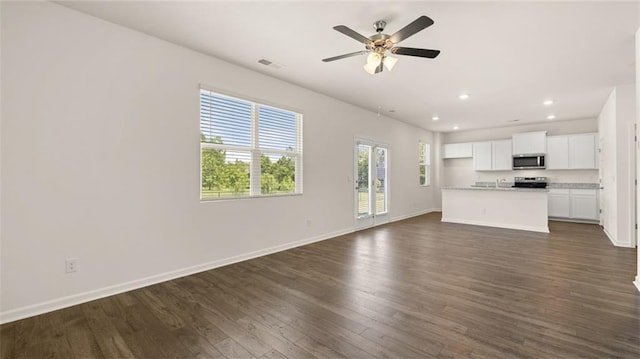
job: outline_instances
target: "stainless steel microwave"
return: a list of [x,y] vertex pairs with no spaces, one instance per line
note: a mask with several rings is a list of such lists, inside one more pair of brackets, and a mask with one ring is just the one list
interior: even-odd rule
[[513,159],[512,166],[513,170],[541,169],[546,169],[545,162],[545,154],[525,154],[523,155],[513,155]]

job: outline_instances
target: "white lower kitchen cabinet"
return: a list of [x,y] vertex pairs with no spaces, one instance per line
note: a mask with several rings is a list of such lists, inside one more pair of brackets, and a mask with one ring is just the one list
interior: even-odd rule
[[599,211],[597,191],[596,189],[571,189],[571,208],[572,218],[578,219],[595,220],[599,220]]
[[548,217],[578,220],[599,221],[598,189],[550,189],[548,195]]
[[550,189],[548,195],[548,217],[558,217],[569,218],[571,215],[571,206],[570,189]]

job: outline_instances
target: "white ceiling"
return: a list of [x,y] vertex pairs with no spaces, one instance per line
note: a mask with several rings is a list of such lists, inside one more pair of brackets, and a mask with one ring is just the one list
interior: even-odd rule
[[[386,2],[267,1],[163,2],[61,1],[63,5],[269,75],[430,130],[448,132],[456,125],[463,130],[549,121],[545,117],[553,112],[559,120],[593,118],[597,116],[613,86],[634,83],[634,34],[638,26],[638,4],[634,2]],[[432,59],[401,56],[394,70],[371,76],[361,68],[367,58],[362,55],[325,64],[321,59],[363,49],[364,45],[332,29],[336,25],[344,25],[366,36],[374,35],[373,22],[381,18],[388,23],[385,33],[392,34],[423,14],[435,20],[434,25],[401,42],[400,46],[442,50],[438,58]],[[257,64],[262,57],[283,65],[278,69]],[[470,100],[462,101],[457,97],[463,91],[471,94]],[[549,97],[557,102],[546,108],[541,102]],[[430,120],[434,114],[441,118],[436,122]]]

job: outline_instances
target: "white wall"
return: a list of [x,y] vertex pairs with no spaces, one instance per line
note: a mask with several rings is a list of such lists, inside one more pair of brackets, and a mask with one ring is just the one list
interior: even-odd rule
[[[501,171],[474,171],[472,165],[472,159],[466,158],[464,159],[448,159],[443,161],[442,167],[443,179],[443,186],[467,186],[478,181],[494,181],[498,179],[505,179],[512,182],[515,176],[546,176],[550,182],[557,182],[594,183],[598,182],[598,170],[535,170]],[[583,119],[581,120],[559,121],[552,121],[545,123],[467,131],[451,132],[443,134],[443,143],[456,143],[508,139],[515,133],[547,130],[547,135],[562,135],[566,134],[598,132],[596,119]]]
[[635,85],[622,85],[613,89],[598,118],[601,150],[601,174],[603,189],[601,197],[604,230],[616,246],[635,247],[634,188],[633,181],[635,177],[633,169],[634,167],[632,154],[634,150],[633,137],[633,124],[635,120]]
[[616,153],[615,148],[616,126],[616,89],[613,89],[598,118],[599,127],[600,157],[600,169],[601,185],[602,189],[600,198],[601,216],[601,224],[609,238],[618,238],[616,219],[618,209],[617,202],[618,196],[616,182]]
[[[433,144],[434,134],[313,92],[50,3],[2,3],[2,118],[1,287],[0,321],[5,322],[250,257],[353,230],[353,140],[355,135],[381,140],[390,145],[390,209],[392,219],[403,218],[439,207],[439,188],[418,186],[417,146],[419,139]],[[199,84],[301,110],[304,114],[304,195],[298,196],[200,203],[199,198]],[[79,257],[78,273],[64,274],[64,259]]]
[[633,182],[635,178],[634,163],[634,125],[636,116],[635,89],[635,84],[628,84],[630,85],[618,86],[616,90],[616,115],[617,119],[616,124],[617,179],[618,201],[618,224],[619,228],[618,239],[624,246],[632,247],[635,246],[635,221],[634,198],[635,190]]
[[[640,125],[640,66],[636,66],[636,128],[634,132],[637,136]],[[634,151],[636,155],[636,179],[640,178],[640,142],[636,141],[636,147]],[[637,255],[636,272],[636,278],[634,283],[640,292],[640,251],[636,249]],[[635,36],[636,46],[636,64],[640,62],[640,29],[638,29]],[[637,206],[640,202],[640,191],[638,191],[636,185],[636,201],[635,205],[636,213],[636,223],[640,223],[640,211]],[[636,248],[640,242],[638,232],[636,229]],[[640,19],[640,7],[638,7],[638,19]]]
[[[0,204],[2,203],[2,139],[2,130],[3,126],[2,121],[3,116],[2,105],[3,100],[2,95],[2,86],[0,86]],[[0,205],[0,261],[2,257],[2,206]],[[4,83],[3,82],[2,73],[2,47],[0,46],[0,84]],[[0,6],[0,43],[1,45],[3,33],[1,24],[2,18],[2,6]],[[2,277],[0,272],[0,291],[2,291]],[[2,298],[0,294],[0,308],[2,308]],[[0,264],[0,271],[1,269],[1,262]]]

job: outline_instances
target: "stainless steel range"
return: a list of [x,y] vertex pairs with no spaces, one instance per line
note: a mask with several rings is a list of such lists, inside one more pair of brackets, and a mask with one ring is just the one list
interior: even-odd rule
[[547,188],[547,177],[514,177],[514,185],[511,187],[520,188]]

